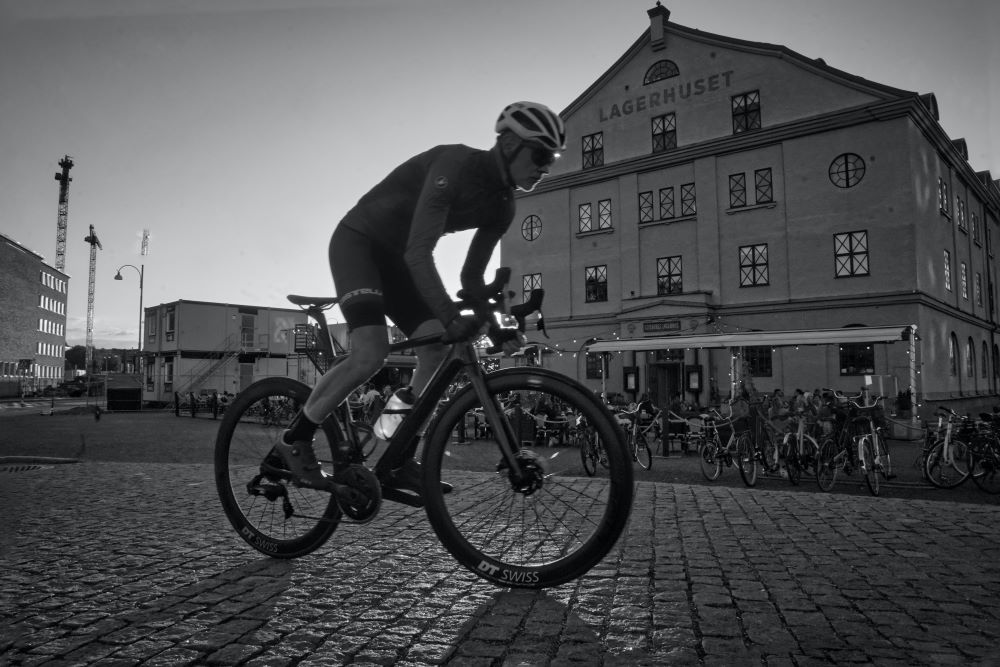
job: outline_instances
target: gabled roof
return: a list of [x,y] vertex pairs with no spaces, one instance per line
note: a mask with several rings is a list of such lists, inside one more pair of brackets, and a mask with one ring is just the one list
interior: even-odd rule
[[[785,60],[842,84],[850,86],[869,94],[886,99],[917,96],[917,93],[874,82],[827,65],[822,58],[811,59],[785,46],[734,38],[694,29],[667,21],[664,26],[665,41],[669,44],[671,35],[681,36],[696,41],[729,49],[762,55],[769,55]],[[565,119],[581,107],[630,61],[651,46],[650,30],[647,28],[624,54],[600,77],[562,111],[561,116]]]

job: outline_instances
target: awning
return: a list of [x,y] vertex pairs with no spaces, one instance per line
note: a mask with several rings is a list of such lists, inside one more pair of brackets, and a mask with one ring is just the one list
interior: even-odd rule
[[598,341],[588,346],[587,352],[641,351],[694,348],[724,348],[758,346],[788,346],[821,345],[848,343],[871,343],[882,342],[889,343],[908,339],[911,329],[915,330],[917,325],[893,325],[889,326],[783,331],[764,331],[712,334],[683,335]]

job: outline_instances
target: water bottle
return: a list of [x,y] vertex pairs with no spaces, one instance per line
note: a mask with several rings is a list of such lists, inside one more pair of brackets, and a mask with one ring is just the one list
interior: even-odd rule
[[404,387],[394,392],[379,417],[374,428],[375,435],[382,440],[390,440],[406,414],[411,410],[415,398],[410,387]]

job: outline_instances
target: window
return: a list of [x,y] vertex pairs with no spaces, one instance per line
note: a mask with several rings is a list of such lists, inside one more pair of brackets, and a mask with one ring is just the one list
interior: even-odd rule
[[653,153],[663,152],[677,147],[676,128],[676,115],[673,113],[662,115],[651,118],[652,130],[652,149]]
[[977,245],[981,245],[982,241],[980,227],[977,213],[974,211],[970,211],[970,220],[972,231],[973,240]]
[[840,346],[840,375],[844,376],[849,375],[861,375],[874,373],[874,350],[871,345],[862,343],[845,343]]
[[169,342],[174,340],[175,334],[175,326],[176,318],[175,307],[171,306],[167,308],[165,316],[165,340]]
[[650,191],[639,193],[638,197],[639,213],[639,222],[641,223],[653,221],[653,193]]
[[965,262],[960,262],[960,290],[961,296],[968,301],[969,296],[968,287],[968,280],[967,267]]
[[938,203],[940,212],[946,216],[950,216],[948,186],[943,178],[939,178],[938,189]]
[[674,192],[674,188],[672,186],[659,189],[659,201],[660,219],[669,219],[675,217]]
[[586,379],[599,379],[603,377],[603,366],[602,357],[603,353],[586,353]]
[[156,338],[156,327],[158,319],[155,313],[150,315],[147,315],[145,325],[147,337],[148,341],[154,341]]
[[834,185],[840,188],[849,188],[859,184],[865,174],[866,169],[864,160],[858,155],[851,153],[845,153],[835,158],[829,167],[828,174],[831,181]]
[[542,289],[542,273],[534,273],[532,274],[525,274],[522,278],[522,303],[526,303],[530,299],[531,291],[534,289]]
[[746,207],[746,176],[742,173],[729,175],[729,186],[730,208]]
[[585,298],[585,302],[602,302],[607,301],[607,269],[606,265],[599,265],[585,268],[585,283],[586,287]]
[[599,132],[590,135],[584,136],[582,140],[583,144],[583,168],[586,169],[604,165],[603,142],[603,133]]
[[958,355],[958,345],[957,338],[953,332],[949,338],[949,369],[951,377],[957,377],[958,375],[959,362]]
[[951,276],[950,253],[947,249],[943,251],[944,275],[944,285],[946,290],[950,292],[952,291]]
[[613,227],[612,220],[612,213],[611,200],[608,199],[598,201],[598,217],[599,229],[610,229]]
[[973,340],[970,336],[967,341],[965,357],[966,367],[966,376],[970,378],[975,378],[975,349]]
[[866,231],[858,231],[834,235],[835,259],[835,273],[836,277],[869,275],[869,257]]
[[984,340],[981,347],[981,377],[985,379],[988,377],[989,361],[989,348]]
[[535,241],[540,235],[542,227],[542,220],[536,215],[528,215],[522,222],[521,229],[522,237],[528,241]]
[[774,201],[772,172],[771,168],[755,169],[755,195],[757,204],[770,203]]
[[682,274],[682,260],[681,256],[671,256],[657,259],[657,294],[661,295],[681,293],[683,291]]
[[983,306],[982,277],[981,273],[977,272],[974,279],[975,301],[976,306],[981,307]]
[[956,195],[955,202],[955,206],[956,218],[958,226],[961,230],[966,231],[968,230],[968,225],[966,217],[966,203]]
[[592,231],[592,205],[589,203],[579,204],[578,215],[578,227],[580,233]]
[[760,99],[759,91],[754,91],[732,97],[733,132],[736,134],[747,131],[761,128],[761,122]]
[[746,364],[747,369],[751,376],[756,377],[769,377],[773,376],[772,350],[769,346],[750,346],[743,349],[743,358]]
[[695,183],[691,183],[681,185],[681,216],[694,215],[697,213],[695,190]]
[[677,66],[674,62],[665,59],[654,63],[647,71],[644,77],[643,84],[647,85],[652,83],[679,75],[679,70]]
[[750,245],[739,247],[740,275],[740,287],[767,285],[769,281],[768,275],[767,244]]

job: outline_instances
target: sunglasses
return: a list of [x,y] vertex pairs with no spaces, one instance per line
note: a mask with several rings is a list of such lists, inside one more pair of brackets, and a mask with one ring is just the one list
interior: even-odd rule
[[536,146],[530,146],[531,150],[530,157],[534,165],[538,167],[547,167],[552,165],[559,156],[559,154],[545,147],[534,145]]

